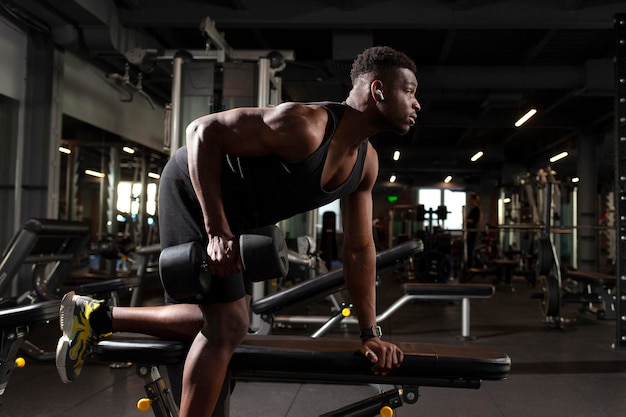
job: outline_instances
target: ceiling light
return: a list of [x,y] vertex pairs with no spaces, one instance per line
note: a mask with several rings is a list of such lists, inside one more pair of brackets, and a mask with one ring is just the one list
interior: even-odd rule
[[147,173],[148,177],[155,179],[160,179],[160,174],[152,172]]
[[580,178],[578,177],[573,177],[571,180],[572,183],[578,183],[580,180]]
[[522,125],[537,113],[537,110],[533,108],[534,109],[531,109],[515,123],[515,127],[519,127]]
[[400,152],[401,151],[397,150],[395,151],[394,151],[393,155],[393,159],[394,161],[398,161],[400,158]]
[[121,149],[125,152],[132,155],[133,154],[135,153],[135,149],[132,148],[127,146],[125,146]]
[[67,154],[71,154],[71,149],[67,148],[68,147],[59,146],[58,151]]
[[449,175],[444,179],[444,183],[450,183],[452,181],[452,177],[453,176]]
[[391,183],[395,183],[397,179],[396,175],[394,174],[392,174],[389,179],[390,184]]
[[555,162],[568,156],[568,152],[565,152],[565,151],[551,157],[549,160],[551,162]]
[[479,151],[473,155],[470,159],[473,162],[477,161],[479,159],[484,155],[483,151]]
[[511,198],[507,197],[502,200],[504,204],[505,203],[506,204],[511,202]]
[[104,178],[105,176],[105,174],[100,172],[88,169],[84,171],[85,173],[85,174],[96,177],[100,178]]

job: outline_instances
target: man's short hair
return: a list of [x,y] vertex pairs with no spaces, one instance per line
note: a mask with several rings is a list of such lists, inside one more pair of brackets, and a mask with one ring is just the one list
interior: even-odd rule
[[366,49],[356,57],[353,63],[350,75],[353,85],[362,74],[373,73],[379,75],[385,71],[400,68],[406,68],[410,70],[414,73],[416,72],[416,66],[413,60],[405,54],[390,47],[384,46],[379,46]]

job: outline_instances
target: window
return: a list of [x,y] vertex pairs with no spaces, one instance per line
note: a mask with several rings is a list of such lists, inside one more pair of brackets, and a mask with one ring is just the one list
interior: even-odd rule
[[[431,209],[435,212],[440,205],[446,206],[447,213],[447,217],[445,221],[437,222],[442,227],[449,230],[460,230],[463,226],[463,208],[466,204],[466,193],[462,191],[456,191],[436,189],[420,189],[418,192],[418,204],[423,204],[426,211]],[[433,219],[438,218],[434,214]],[[426,220],[430,219],[427,214]]]
[[[126,181],[122,181],[118,184],[117,193],[117,210],[122,213],[127,213],[134,216],[138,214],[140,209],[141,183],[134,183]],[[147,194],[146,213],[152,216],[156,214],[157,184],[155,183],[149,183],[147,186]]]
[[459,191],[444,190],[444,205],[446,205],[448,213],[445,223],[445,227],[448,229],[459,230],[463,228],[463,207],[466,206],[466,193]]

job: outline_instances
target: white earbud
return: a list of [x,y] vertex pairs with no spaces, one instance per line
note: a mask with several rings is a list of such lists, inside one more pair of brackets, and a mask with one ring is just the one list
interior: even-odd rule
[[375,93],[378,97],[381,100],[379,101],[384,101],[385,99],[383,93],[380,89],[376,89],[375,92]]

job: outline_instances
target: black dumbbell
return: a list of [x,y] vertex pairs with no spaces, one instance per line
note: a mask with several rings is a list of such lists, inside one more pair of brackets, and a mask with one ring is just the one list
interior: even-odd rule
[[[200,242],[190,242],[163,249],[159,259],[159,271],[162,284],[169,295],[175,299],[181,300],[199,297],[206,293],[210,286],[211,276],[209,272],[206,249]],[[287,276],[288,270],[287,247],[283,236],[279,228],[275,226],[256,229],[239,237],[240,254],[245,276],[252,281],[260,281]]]

